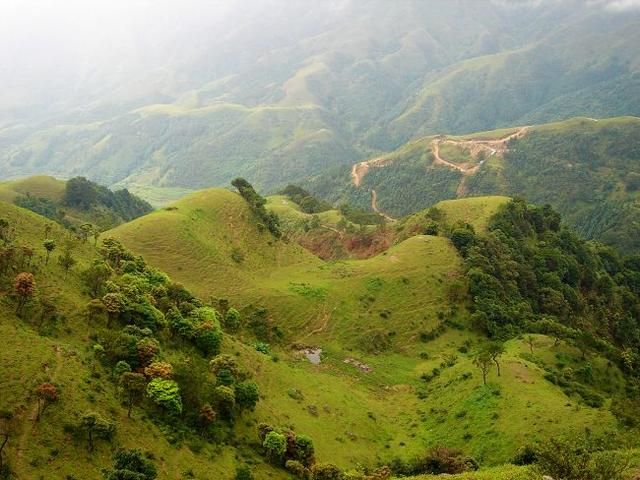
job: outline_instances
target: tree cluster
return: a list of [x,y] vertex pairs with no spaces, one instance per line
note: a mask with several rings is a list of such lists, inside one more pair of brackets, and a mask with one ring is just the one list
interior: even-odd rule
[[266,200],[256,192],[253,186],[246,180],[242,178],[236,178],[231,183],[238,191],[238,192],[247,203],[260,222],[259,225],[268,230],[274,237],[279,238],[281,237],[280,223],[277,215],[273,212],[268,212],[265,207]]

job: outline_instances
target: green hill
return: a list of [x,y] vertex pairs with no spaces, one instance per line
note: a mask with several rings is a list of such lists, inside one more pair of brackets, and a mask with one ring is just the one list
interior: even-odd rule
[[0,183],[0,200],[21,206],[46,217],[67,227],[78,229],[84,224],[90,224],[93,231],[105,230],[150,212],[153,208],[147,202],[132,194],[126,189],[112,191],[103,186],[79,177],[64,181],[48,176],[34,176]]
[[[323,348],[321,369],[327,376],[307,378],[316,387],[309,387],[305,381],[295,387],[306,393],[310,388],[321,389],[324,378],[333,385],[328,391],[341,392],[337,379],[360,379],[351,388],[366,399],[365,407],[375,414],[378,399],[387,405],[393,404],[403,411],[424,411],[423,422],[398,432],[391,427],[380,427],[381,438],[366,437],[375,444],[400,442],[405,445],[397,454],[419,452],[410,437],[432,445],[443,442],[466,447],[489,464],[509,459],[515,445],[523,443],[532,430],[524,431],[522,422],[535,422],[540,436],[563,430],[562,420],[570,410],[573,425],[616,425],[609,413],[582,407],[577,411],[561,390],[544,380],[543,364],[552,364],[555,357],[575,357],[572,347],[555,347],[552,339],[541,337],[536,341],[545,359],[532,364],[523,340],[513,341],[508,349],[505,369],[510,372],[499,379],[501,395],[480,400],[476,382],[460,378],[476,378],[470,358],[457,350],[481,341],[476,334],[450,327],[425,344],[420,338],[429,338],[443,320],[452,325],[465,325],[464,302],[450,300],[452,284],[463,275],[459,256],[445,237],[414,236],[374,258],[326,264],[310,257],[276,268],[258,269],[250,284],[231,293],[227,280],[242,275],[242,267],[223,260],[225,272],[230,265],[237,270],[236,274],[227,273],[218,281],[202,282],[199,276],[188,276],[183,266],[204,257],[197,249],[190,258],[175,257],[176,246],[140,242],[140,238],[156,238],[149,228],[153,215],[119,228],[113,232],[127,245],[146,255],[157,255],[155,262],[205,298],[230,296],[250,319],[249,333],[277,345],[294,345],[279,351],[283,358],[299,366],[297,347],[310,346]],[[477,212],[474,222],[479,230],[483,229],[482,215],[491,215],[505,198],[444,203],[441,207],[452,223],[465,220]],[[449,356],[456,356],[454,368],[447,369],[425,396],[416,397],[415,375],[427,373]],[[454,426],[451,422],[439,420],[439,405],[447,404],[464,411],[465,402],[469,405],[484,405]],[[212,190],[178,203],[178,212],[207,199],[207,211],[214,211],[224,192]],[[281,333],[268,335],[257,321],[266,317]],[[499,421],[499,428],[491,418],[493,410],[512,413]],[[350,448],[354,453],[361,446],[359,439]],[[466,430],[480,433],[471,441]],[[457,388],[443,388],[454,383]],[[359,368],[373,371],[364,374]],[[223,197],[235,195],[225,191]],[[525,415],[521,409],[532,409]],[[296,417],[295,424],[304,421]]]
[[[89,242],[76,244],[72,254],[78,262],[66,275],[58,261],[66,232],[55,224],[51,236],[59,243],[49,263],[44,263],[44,218],[8,203],[0,203],[0,215],[16,230],[10,244],[31,246],[36,253],[29,263],[2,273],[2,291],[11,293],[14,274],[21,269],[33,272],[39,289],[19,319],[12,295],[1,296],[2,390],[1,410],[15,413],[18,433],[9,440],[6,457],[17,474],[31,478],[49,474],[91,479],[110,464],[110,456],[117,446],[141,446],[152,453],[161,478],[232,478],[236,465],[250,464],[257,478],[288,478],[283,470],[266,464],[256,439],[259,422],[288,427],[313,439],[317,461],[334,463],[348,471],[359,464],[373,468],[380,464],[402,465],[436,445],[461,448],[486,468],[507,463],[521,446],[565,432],[588,428],[595,433],[619,428],[609,402],[624,390],[625,374],[600,351],[589,349],[589,370],[603,403],[597,405],[549,376],[563,368],[578,371],[586,364],[572,340],[537,334],[529,339],[517,335],[506,341],[499,375],[489,372],[489,386],[483,386],[481,371],[473,364],[475,352],[486,341],[482,332],[471,328],[470,301],[466,293],[466,264],[445,232],[470,220],[480,234],[488,228],[488,219],[507,199],[493,198],[445,202],[436,208],[442,235],[411,235],[379,255],[363,260],[324,262],[299,247],[274,238],[259,223],[240,195],[216,189],[197,192],[173,205],[104,233],[102,251]],[[226,331],[221,352],[231,354],[259,386],[260,398],[255,410],[238,414],[234,422],[220,420],[211,436],[203,438],[194,426],[193,400],[202,394],[196,385],[216,385],[201,351],[177,335],[167,301],[184,291],[151,268],[161,269],[200,298],[175,303],[186,316],[201,303],[222,309],[222,297],[240,311],[241,325],[237,332]],[[150,325],[162,349],[159,358],[174,365],[185,409],[178,424],[147,400],[128,418],[114,376],[112,336],[133,329],[129,324]],[[101,257],[115,269],[104,288],[132,297],[118,320],[87,318],[86,306],[90,299],[82,272]],[[95,453],[87,452],[86,439],[76,426],[84,412],[94,411],[116,423],[117,431],[111,443],[97,440]],[[35,404],[34,387],[47,380],[55,385],[60,399],[50,405],[38,423],[29,419]],[[319,365],[306,360],[303,349],[322,348]],[[115,236],[136,255],[143,255],[147,265],[108,239]],[[150,288],[152,279],[165,287]],[[416,218],[407,220],[409,226],[418,225]]]
[[[337,202],[346,200],[364,208],[369,206],[370,191],[376,191],[378,209],[397,217],[417,211],[444,199],[488,195],[522,196],[537,204],[549,203],[560,211],[567,222],[586,238],[599,240],[635,252],[639,247],[635,230],[637,224],[639,139],[640,121],[637,117],[623,117],[600,120],[580,117],[562,122],[533,126],[522,129],[505,129],[462,136],[428,137],[409,143],[395,152],[369,161],[370,167],[355,187],[347,168],[312,178],[304,185],[317,196]],[[434,146],[440,144],[439,154],[449,165],[437,160],[434,155]],[[504,144],[500,144],[499,139],[508,137],[519,131],[523,133]]]

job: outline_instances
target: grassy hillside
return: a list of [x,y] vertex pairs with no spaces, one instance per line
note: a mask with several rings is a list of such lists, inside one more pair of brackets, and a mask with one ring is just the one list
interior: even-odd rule
[[[0,183],[0,200],[21,206],[46,217],[67,227],[79,228],[84,224],[91,224],[94,230],[102,231],[149,212],[152,208],[150,204],[138,197],[129,193],[126,189],[110,190],[103,186],[87,181],[83,178],[74,178],[68,181],[64,181],[48,176],[39,175]],[[71,195],[69,184],[76,193]],[[89,199],[85,205],[85,198]]]
[[[151,414],[135,412],[130,419],[121,403],[110,371],[97,358],[93,349],[97,333],[104,327],[100,322],[92,323],[87,320],[85,306],[90,299],[79,274],[100,256],[90,242],[77,244],[73,254],[78,262],[67,275],[59,265],[55,253],[48,265],[44,264],[44,249],[41,245],[47,220],[33,213],[0,201],[0,216],[16,228],[15,244],[33,246],[35,253],[30,267],[22,267],[35,273],[37,289],[37,299],[23,318],[17,318],[14,299],[9,295],[13,283],[3,276],[1,285],[0,306],[0,388],[3,393],[0,399],[0,411],[14,413],[17,424],[5,450],[10,466],[19,478],[100,478],[100,470],[111,465],[111,457],[117,447],[140,448],[153,452],[161,478],[188,478],[191,471],[199,479],[213,474],[224,478],[227,473],[234,470],[237,461],[232,449],[222,446],[206,445],[196,454],[196,447],[190,448],[191,441],[175,443]],[[112,444],[98,442],[94,453],[89,454],[85,440],[77,439],[68,432],[86,411],[94,411],[117,423],[117,434]],[[33,421],[36,410],[35,387],[43,382],[51,382],[58,388],[59,399],[46,410],[38,422]],[[54,223],[50,236],[60,243],[69,233]],[[42,319],[40,302],[45,298],[54,304],[54,311]],[[240,348],[246,354],[248,363],[260,365],[258,352]],[[265,478],[283,478],[276,471],[264,472]],[[230,351],[239,348],[231,342],[226,348]]]
[[[290,256],[295,247],[288,245],[270,246],[281,250],[280,267],[273,256],[246,257],[257,268],[252,276],[225,255],[215,257],[210,251],[222,251],[221,238],[240,249],[270,244],[267,237],[240,237],[239,232],[253,232],[250,218],[237,213],[243,209],[240,198],[229,192],[211,189],[176,203],[177,209],[159,212],[116,229],[111,233],[204,298],[232,297],[246,319],[242,339],[267,341],[280,360],[276,363],[267,362],[260,370],[260,385],[266,389],[265,400],[258,407],[314,436],[321,458],[332,458],[343,467],[355,460],[369,463],[394,457],[410,458],[429,446],[442,444],[461,447],[488,466],[509,460],[520,445],[567,430],[589,428],[599,430],[615,428],[617,422],[607,408],[592,408],[545,379],[545,371],[561,359],[580,365],[580,354],[574,347],[539,334],[534,340],[535,355],[522,337],[507,343],[502,376],[490,375],[490,388],[484,387],[471,355],[483,338],[469,330],[465,296],[458,296],[453,285],[463,280],[462,261],[447,238],[416,235],[371,259],[326,263],[306,254]],[[471,219],[480,232],[487,221],[481,217],[490,214],[506,199],[490,198],[450,202],[440,205],[452,221]],[[609,375],[615,392],[622,388],[622,373],[607,374],[607,361],[593,358],[591,362],[599,377]],[[321,365],[310,365],[299,350],[306,347],[322,348]],[[431,381],[419,380],[437,368],[443,371]],[[223,203],[230,218],[217,224]],[[197,231],[188,222],[201,209]]]
[[29,194],[38,197],[46,198],[55,202],[60,202],[64,196],[65,186],[65,182],[48,176],[32,176],[24,179],[12,181],[7,181],[0,183],[0,200],[7,202],[12,203],[17,196]]
[[559,210],[570,225],[587,238],[597,239],[629,251],[637,251],[640,247],[637,241],[638,205],[640,145],[639,141],[640,119],[633,117],[622,117],[595,121],[583,118],[533,128],[526,136],[516,141],[502,160],[487,162],[487,168],[468,180],[468,192],[475,195],[489,193],[512,195],[522,195],[536,203],[549,203]]

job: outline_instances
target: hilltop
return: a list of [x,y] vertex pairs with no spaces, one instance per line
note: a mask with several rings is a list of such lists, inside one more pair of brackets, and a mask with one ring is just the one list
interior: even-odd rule
[[112,190],[81,177],[77,177],[64,181],[48,176],[33,176],[18,180],[0,182],[0,200],[21,206],[67,227],[78,229],[84,226],[97,233],[150,212],[153,208],[146,201],[130,193],[127,189]]

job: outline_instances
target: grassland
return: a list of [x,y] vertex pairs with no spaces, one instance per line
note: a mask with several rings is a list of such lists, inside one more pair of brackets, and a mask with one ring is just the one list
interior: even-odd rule
[[[44,230],[48,221],[33,213],[0,201],[0,215],[17,227],[17,244],[36,246],[35,262],[38,293],[54,300],[59,320],[40,326],[38,317],[16,318],[14,303],[4,290],[0,296],[0,392],[0,410],[17,412],[19,422],[16,435],[10,439],[6,452],[13,469],[22,478],[100,478],[100,470],[111,464],[111,456],[117,446],[142,448],[154,452],[162,479],[186,478],[191,470],[197,479],[212,475],[222,478],[234,469],[237,461],[234,449],[222,446],[206,446],[197,454],[185,443],[172,445],[152,418],[136,413],[130,420],[120,402],[110,375],[94,357],[92,336],[100,325],[89,324],[83,309],[88,299],[78,273],[99,255],[90,243],[78,246],[74,254],[79,263],[67,276],[54,259],[47,265],[42,265]],[[118,433],[113,445],[99,444],[94,454],[88,454],[86,443],[76,441],[65,432],[65,426],[77,423],[79,416],[87,411],[94,411],[117,422]],[[34,388],[43,381],[53,382],[59,390],[59,401],[48,408],[39,422],[33,422],[35,403]],[[257,466],[256,473],[267,478],[282,479],[281,472]],[[54,223],[49,236],[60,243],[67,233]]]
[[61,201],[63,197],[65,189],[65,182],[49,176],[32,176],[24,179],[4,182],[0,183],[0,200],[11,203],[17,196],[22,195],[30,194],[36,197],[46,198],[55,202]]
[[[330,263],[321,262],[290,245],[270,245],[268,237],[242,235],[255,232],[239,198],[229,192],[209,189],[177,203],[177,210],[164,210],[115,229],[111,234],[205,298],[229,297],[247,313],[257,306],[267,307],[270,319],[284,331],[284,341],[271,347],[281,360],[275,363],[266,358],[255,367],[265,399],[259,404],[258,413],[292,425],[315,438],[320,458],[330,458],[344,467],[356,461],[370,464],[396,456],[408,458],[437,443],[461,447],[489,466],[509,460],[518,446],[566,430],[615,428],[615,421],[609,410],[589,408],[545,380],[542,365],[553,364],[557,355],[573,357],[579,354],[542,336],[536,340],[536,355],[531,357],[523,340],[513,340],[508,346],[501,377],[490,376],[490,387],[483,387],[477,369],[472,365],[470,353],[482,338],[466,329],[465,303],[450,302],[447,288],[461,273],[460,258],[445,237],[414,236],[372,259]],[[441,207],[452,219],[469,220],[481,231],[484,219],[506,199],[497,197],[444,203]],[[419,333],[433,330],[445,314],[463,329],[449,328],[433,341],[421,342]],[[292,344],[322,347],[322,363],[318,366],[309,364]],[[418,378],[455,354],[455,364],[428,385]],[[264,254],[246,257],[246,264],[237,264],[227,257],[232,244],[246,253],[267,246]],[[290,388],[303,392],[304,401],[289,397]],[[250,344],[253,335],[246,330],[241,337]],[[360,362],[361,368],[351,363],[350,358]]]

